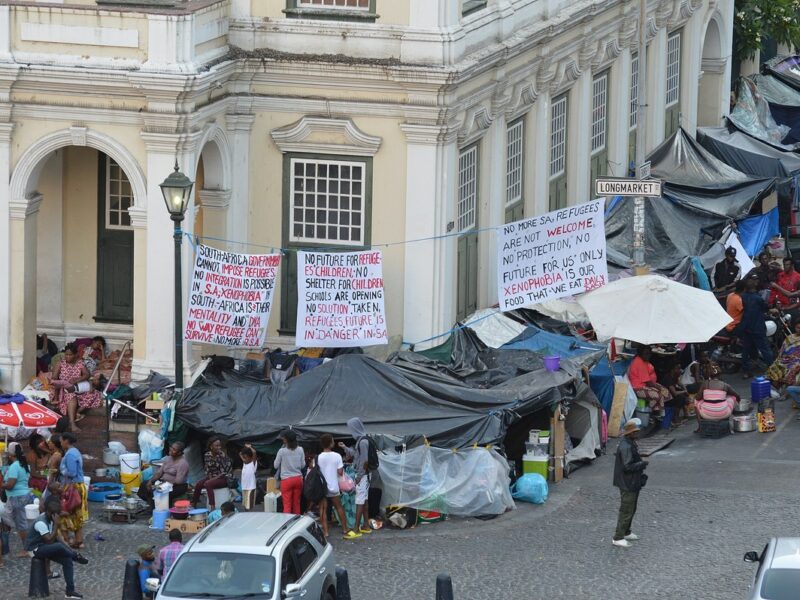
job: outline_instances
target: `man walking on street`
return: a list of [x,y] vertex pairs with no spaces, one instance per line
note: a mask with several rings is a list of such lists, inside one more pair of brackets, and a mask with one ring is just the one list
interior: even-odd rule
[[623,437],[619,443],[616,453],[613,484],[620,489],[621,500],[616,531],[612,542],[613,546],[630,547],[632,542],[640,538],[631,531],[631,525],[637,508],[639,493],[646,481],[647,476],[643,472],[648,465],[641,457],[635,440],[640,430],[640,420],[632,419],[625,423],[622,433]]

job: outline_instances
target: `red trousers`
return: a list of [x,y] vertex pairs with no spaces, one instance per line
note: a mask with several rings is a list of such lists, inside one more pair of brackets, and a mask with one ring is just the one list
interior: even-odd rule
[[300,503],[303,485],[303,479],[300,475],[281,480],[280,485],[283,508],[283,512],[300,515]]

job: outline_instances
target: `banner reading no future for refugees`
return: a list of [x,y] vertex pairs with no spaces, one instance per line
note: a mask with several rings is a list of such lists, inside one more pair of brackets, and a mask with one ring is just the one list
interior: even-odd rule
[[198,245],[196,255],[187,315],[185,335],[185,340],[235,347],[261,347],[265,340],[275,284],[281,258],[279,254],[261,255],[251,255],[228,252],[204,245]]
[[603,286],[607,281],[606,247],[604,223],[604,200],[596,200],[591,202],[558,210],[505,225],[498,230],[498,293],[500,310],[506,311],[566,296],[582,293]]
[[297,252],[298,286],[298,303],[296,329],[296,345],[306,347],[351,347],[375,345],[388,343],[387,328],[384,309],[384,283],[382,273],[382,255],[380,251],[341,253]]

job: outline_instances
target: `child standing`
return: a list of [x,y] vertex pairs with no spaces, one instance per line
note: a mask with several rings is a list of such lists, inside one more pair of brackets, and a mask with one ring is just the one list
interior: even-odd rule
[[323,434],[320,439],[322,451],[316,460],[327,485],[327,495],[320,503],[320,516],[324,534],[327,538],[329,534],[329,528],[327,516],[327,506],[329,501],[336,511],[344,532],[344,539],[356,539],[362,535],[348,528],[345,513],[340,498],[339,477],[343,477],[343,461],[341,455],[333,451],[334,443],[333,437],[329,434]]
[[254,507],[256,495],[256,471],[257,463],[255,453],[250,445],[246,444],[244,448],[240,451],[240,457],[243,462],[240,482],[242,491],[242,497],[243,507],[245,511],[250,511]]

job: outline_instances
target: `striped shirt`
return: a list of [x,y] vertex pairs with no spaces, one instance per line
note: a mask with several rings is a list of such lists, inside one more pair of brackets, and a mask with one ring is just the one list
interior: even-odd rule
[[179,542],[172,542],[160,550],[156,563],[157,570],[162,571],[162,577],[166,577],[166,576],[183,548],[183,545]]

